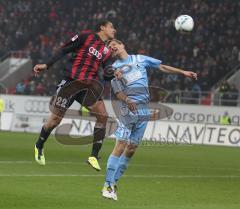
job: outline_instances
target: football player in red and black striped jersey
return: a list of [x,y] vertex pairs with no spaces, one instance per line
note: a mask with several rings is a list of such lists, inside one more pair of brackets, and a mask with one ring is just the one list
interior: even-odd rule
[[[106,41],[114,38],[116,31],[112,23],[107,20],[103,20],[96,25],[96,32],[85,32],[75,36],[67,43],[49,60],[44,64],[38,64],[34,66],[34,72],[37,74],[44,70],[46,70],[58,60],[68,53],[73,53],[72,63],[70,68],[65,70],[65,77],[58,86],[57,94],[55,96],[56,105],[58,104],[66,110],[75,100],[84,106],[86,106],[97,118],[94,129],[94,138],[91,156],[88,159],[88,163],[97,170],[101,170],[101,169],[98,163],[98,154],[101,148],[105,136],[107,119],[108,117],[104,103],[100,95],[102,89],[98,87],[98,72],[100,65],[104,68],[107,66],[110,59],[110,51],[105,44]],[[53,129],[59,125],[64,115],[65,114],[59,114],[51,110],[52,113],[42,128],[39,138],[35,146],[35,159],[40,165],[45,165],[45,159],[43,149],[44,144]],[[77,93],[71,96],[64,98],[64,96],[58,97],[59,93],[64,87],[68,86],[75,81],[78,81],[79,88]],[[91,99],[86,90],[86,89],[90,89],[95,98]],[[96,99],[96,94],[98,98]]]

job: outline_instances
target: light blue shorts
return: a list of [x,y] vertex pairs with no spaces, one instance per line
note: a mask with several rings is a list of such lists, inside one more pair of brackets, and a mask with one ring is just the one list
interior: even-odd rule
[[132,113],[126,106],[122,106],[121,113],[118,119],[118,125],[115,134],[117,140],[123,140],[128,142],[129,143],[137,144],[138,145],[141,141],[143,137],[150,115],[150,111],[148,107],[148,104],[140,104],[142,105],[137,105],[137,111],[136,113]]

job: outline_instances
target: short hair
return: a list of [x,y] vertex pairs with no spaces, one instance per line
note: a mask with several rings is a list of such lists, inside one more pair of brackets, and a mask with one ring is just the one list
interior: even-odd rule
[[100,32],[101,30],[101,26],[105,26],[109,23],[111,23],[109,20],[105,19],[98,21],[96,25],[95,26],[95,30],[96,32]]
[[107,46],[109,46],[109,44],[113,41],[117,42],[119,44],[123,44],[123,42],[117,39],[112,39],[107,42]]

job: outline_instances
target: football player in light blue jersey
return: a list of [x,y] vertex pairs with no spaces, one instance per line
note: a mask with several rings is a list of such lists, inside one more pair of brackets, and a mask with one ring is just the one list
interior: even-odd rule
[[107,43],[112,52],[112,54],[116,59],[112,66],[115,72],[115,77],[111,82],[114,93],[119,101],[120,114],[118,116],[119,123],[116,132],[115,130],[116,144],[111,154],[108,159],[105,182],[102,191],[102,196],[110,199],[117,200],[116,187],[116,183],[126,170],[130,160],[143,137],[149,118],[151,117],[149,107],[148,109],[149,97],[147,71],[148,68],[152,68],[169,73],[181,74],[189,78],[197,79],[197,74],[190,71],[186,71],[173,67],[162,64],[162,61],[143,55],[128,55],[123,43],[118,40],[114,39]]

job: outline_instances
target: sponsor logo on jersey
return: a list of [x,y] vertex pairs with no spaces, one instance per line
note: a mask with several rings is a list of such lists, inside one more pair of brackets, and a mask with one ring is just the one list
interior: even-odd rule
[[94,47],[90,47],[89,49],[89,53],[95,56],[100,60],[102,58],[102,54],[96,49]]

